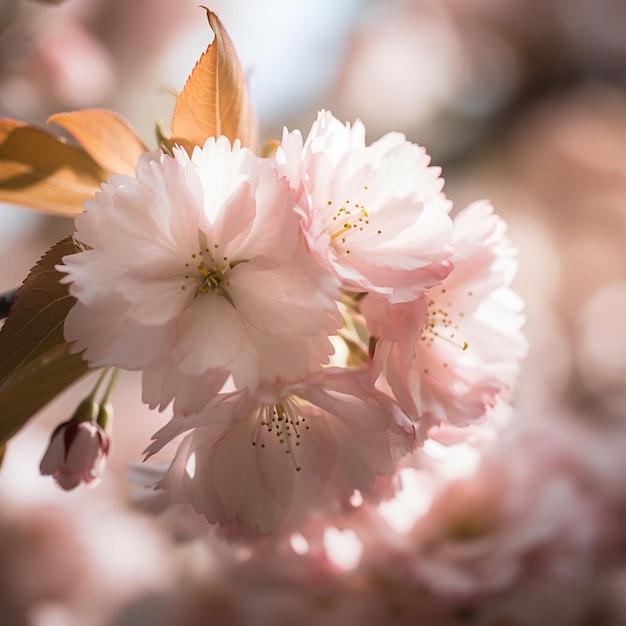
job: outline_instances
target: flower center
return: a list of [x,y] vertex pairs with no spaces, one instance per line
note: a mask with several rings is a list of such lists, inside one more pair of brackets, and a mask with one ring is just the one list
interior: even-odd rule
[[[351,254],[349,240],[360,233],[368,232],[371,235],[373,227],[370,222],[370,216],[363,202],[363,196],[369,190],[368,186],[364,186],[362,192],[358,194],[357,201],[353,202],[349,199],[342,203],[333,215],[332,208],[335,203],[331,200],[327,200],[327,204],[330,208],[326,231],[330,233],[331,242],[337,251],[341,256]],[[382,230],[378,229],[375,232],[376,236],[382,234]]]
[[207,293],[214,289],[217,293],[221,293],[223,289],[229,282],[225,279],[228,270],[216,265],[215,265],[210,269],[203,264],[198,264],[197,269],[204,278],[197,288],[197,293]]
[[280,403],[262,405],[258,410],[257,417],[258,421],[252,445],[264,449],[269,445],[276,445],[276,443],[284,448],[285,453],[291,457],[296,471],[301,471],[301,467],[296,461],[295,449],[300,446],[300,441],[302,434],[301,430],[310,430],[306,422],[306,418],[302,416],[298,403],[292,397],[287,397]]
[[[438,339],[463,351],[469,349],[469,342],[458,339],[459,322],[466,314],[462,311],[456,311],[454,303],[447,298],[445,287],[439,290],[442,299],[435,300],[431,298],[428,300],[426,318],[420,340],[429,349]],[[448,365],[445,361],[442,366],[447,367]],[[472,292],[468,292],[468,296],[472,296]],[[429,373],[426,369],[424,373]]]
[[448,535],[451,540],[458,542],[467,542],[479,539],[489,534],[492,529],[493,524],[489,517],[484,511],[472,510],[459,514],[456,518],[452,520],[448,528]]
[[[211,251],[206,242],[206,237],[203,233],[199,233],[199,238],[203,248],[195,253],[191,254],[191,261],[185,264],[185,280],[190,281],[195,289],[195,296],[202,294],[214,293],[223,297],[235,308],[235,304],[227,289],[230,283],[229,274],[237,265],[248,262],[248,259],[240,259],[229,261],[228,257],[219,254],[219,244],[215,244]],[[187,285],[183,284],[181,289],[186,291]]]

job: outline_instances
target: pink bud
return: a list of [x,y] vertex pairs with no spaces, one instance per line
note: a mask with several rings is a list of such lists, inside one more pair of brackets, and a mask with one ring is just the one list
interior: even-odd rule
[[103,474],[106,462],[111,450],[111,440],[100,426],[94,422],[71,419],[60,424],[52,434],[49,445],[41,461],[40,468],[42,475],[52,475],[60,486],[67,491],[72,490],[82,482],[86,484],[99,482]]

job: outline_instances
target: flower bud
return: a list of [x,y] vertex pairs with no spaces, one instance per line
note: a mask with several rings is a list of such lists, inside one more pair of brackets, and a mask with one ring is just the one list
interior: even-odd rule
[[61,423],[52,434],[48,447],[41,461],[40,468],[42,475],[52,475],[59,485],[65,490],[71,490],[78,486],[81,482],[97,484],[102,477],[107,459],[111,450],[111,440],[102,428],[95,422],[72,418],[68,421]]

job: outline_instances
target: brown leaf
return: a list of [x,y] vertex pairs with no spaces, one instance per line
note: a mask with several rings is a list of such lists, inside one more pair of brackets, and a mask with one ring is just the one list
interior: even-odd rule
[[190,154],[196,144],[202,146],[208,137],[224,135],[232,141],[238,138],[244,146],[256,150],[258,133],[255,113],[248,89],[245,75],[232,42],[222,24],[216,15],[207,9],[209,23],[215,35],[214,40],[203,54],[194,68],[176,102],[171,125],[171,142],[183,145]]
[[32,415],[88,369],[86,364],[79,355],[71,355],[63,334],[64,319],[76,300],[69,293],[67,285],[60,284],[59,279],[62,275],[55,267],[65,255],[73,254],[80,250],[72,238],[68,237],[57,244],[34,266],[18,291],[7,318],[0,332],[0,444],[14,434]]
[[8,316],[0,332],[0,388],[8,377],[25,364],[65,342],[63,335],[63,325],[66,315],[75,302],[74,297],[69,294],[68,286],[58,281],[64,275],[54,267],[62,262],[62,258],[81,250],[72,237],[67,237],[50,249],[31,270],[16,294]]
[[107,176],[106,172],[81,148],[71,146],[64,140],[20,121],[0,118],[0,201],[25,206],[48,213],[69,216],[82,212],[81,202],[85,199],[93,196]]
[[[35,360],[30,362],[28,366],[6,381],[0,388],[0,444],[5,443],[12,437],[41,409],[49,402],[59,395],[62,391],[89,371],[87,364],[79,354],[69,354],[69,344],[59,346]],[[71,416],[60,416],[60,421]]]
[[86,109],[77,111],[55,114],[48,119],[46,123],[55,123],[69,132],[100,167],[112,173],[134,175],[137,158],[148,149],[139,138],[125,118],[115,112],[104,109]]

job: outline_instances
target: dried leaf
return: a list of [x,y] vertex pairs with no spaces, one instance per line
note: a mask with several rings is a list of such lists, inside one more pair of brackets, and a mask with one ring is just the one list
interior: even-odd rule
[[55,114],[48,119],[46,123],[55,123],[68,131],[100,167],[112,173],[134,175],[137,158],[148,149],[139,138],[125,118],[115,112],[104,109],[86,109],[77,111]]
[[64,140],[18,120],[0,119],[0,201],[25,206],[48,213],[69,216],[82,212],[81,202],[85,199],[93,196],[107,176],[106,172],[81,148],[71,146]]
[[69,293],[67,285],[59,283],[61,274],[55,267],[65,255],[76,253],[80,249],[72,238],[68,237],[57,244],[34,266],[18,291],[7,318],[0,332],[0,444],[12,436],[32,415],[88,369],[86,364],[79,355],[71,355],[63,334],[64,319],[76,300]]
[[254,109],[247,87],[246,77],[232,42],[222,24],[215,14],[207,10],[207,16],[215,37],[194,68],[177,100],[173,114],[171,126],[171,142],[183,145],[189,153],[195,145],[203,145],[207,138],[213,136],[225,135],[232,141],[238,137],[242,144],[256,150],[258,133]]

